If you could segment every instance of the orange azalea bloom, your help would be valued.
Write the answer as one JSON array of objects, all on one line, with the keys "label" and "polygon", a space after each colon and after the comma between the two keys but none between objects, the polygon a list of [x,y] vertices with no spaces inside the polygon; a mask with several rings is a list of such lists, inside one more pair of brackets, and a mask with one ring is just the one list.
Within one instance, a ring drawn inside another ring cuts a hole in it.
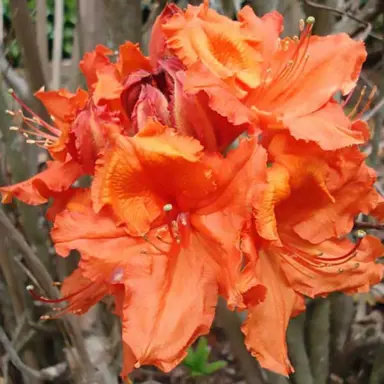
[{"label": "orange azalea bloom", "polygon": [[[359,240],[355,244],[343,237],[352,230],[354,217],[360,212],[369,213],[376,207],[380,199],[373,187],[375,175],[364,163],[364,157],[355,146],[330,152],[322,151],[318,146],[293,140],[290,136],[282,134],[272,137],[267,146],[271,164],[267,176],[268,184],[260,187],[255,195],[252,224],[243,233],[242,249],[254,264],[255,277],[267,288],[266,300],[249,308],[248,318],[243,327],[247,346],[264,367],[285,375],[294,371],[288,359],[285,341],[285,334],[289,319],[304,309],[304,296],[314,297],[323,296],[335,291],[343,291],[347,293],[366,292],[370,285],[379,282],[383,275],[383,266],[374,261],[383,254],[383,247],[379,239],[369,236]],[[273,329],[272,333],[265,330],[266,324]]]},{"label": "orange azalea bloom", "polygon": [[[111,57],[114,53],[104,46],[99,46],[92,52],[85,55],[80,65],[88,81],[88,85],[93,103],[100,106],[105,106],[119,115],[120,121],[126,133],[133,134],[141,130],[146,124],[148,119],[154,118],[167,125],[172,125],[179,131],[185,134],[194,136],[210,151],[223,150],[236,139],[238,135],[250,128],[250,122],[254,114],[244,107],[239,119],[233,112],[226,113],[225,109],[218,113],[212,110],[204,97],[197,97],[191,94],[187,95],[183,90],[184,76],[184,64],[171,54],[169,49],[165,46],[166,37],[162,30],[162,26],[174,15],[181,13],[180,9],[171,4],[167,6],[157,20],[153,28],[150,44],[150,57],[145,57],[140,51],[137,45],[127,42],[120,47],[116,63]],[[249,115],[249,119],[244,119],[243,114]]]},{"label": "orange azalea bloom", "polygon": [[[81,281],[87,278],[90,284],[76,292],[66,290],[70,311],[86,310],[104,294],[111,294],[116,297],[119,315],[123,322],[124,362],[123,375],[142,364],[153,364],[166,371],[170,370],[184,358],[188,347],[198,335],[208,332],[213,317],[218,291],[227,297],[230,305],[242,307],[249,304],[248,292],[257,293],[259,302],[264,298],[265,290],[242,264],[244,261],[236,244],[246,213],[250,197],[247,180],[263,179],[266,159],[264,150],[252,140],[246,140],[226,159],[203,155],[200,144],[193,138],[181,136],[156,122],[151,122],[139,134],[132,138],[117,135],[99,163],[92,185],[92,205],[89,191],[73,191],[66,206],[53,206],[55,220],[52,237],[58,253],[65,257],[71,249],[78,249],[82,256],[78,271],[70,279],[74,281],[81,274]],[[87,296],[92,284],[99,287],[94,294]],[[219,171],[224,165],[229,171],[225,176]]]},{"label": "orange azalea bloom", "polygon": [[[288,130],[293,137],[307,141],[315,141],[322,149],[331,150],[354,144],[360,144],[365,140],[361,131],[351,129],[351,119],[346,116],[341,106],[334,102],[333,95],[339,91],[346,95],[354,88],[362,65],[366,57],[366,52],[363,43],[354,41],[344,34],[322,37],[310,35],[314,20],[310,18],[300,26],[301,30],[300,37],[278,39],[278,34],[281,30],[281,17],[274,12],[260,19],[255,16],[249,7],[244,7],[239,13],[239,22],[235,22],[218,15],[208,8],[208,1],[198,7],[190,6],[183,15],[177,14],[168,21],[163,28],[168,37],[167,46],[188,68],[184,85],[187,93],[207,98],[210,108],[220,114],[225,110],[252,124],[254,129],[260,128],[265,131]],[[240,108],[248,107],[248,112],[243,112]],[[253,118],[249,117],[249,109],[254,114]],[[201,39],[197,45],[197,36]],[[253,58],[258,55],[258,62]]]},{"label": "orange azalea bloom", "polygon": [[97,155],[107,144],[107,134],[106,129],[113,126],[105,124],[121,121],[103,107],[99,107],[89,102],[87,92],[79,89],[75,94],[62,90],[45,92],[41,90],[36,93],[36,97],[42,101],[55,124],[53,125],[48,124],[35,114],[12,92],[13,97],[32,117],[25,116],[21,109],[16,112],[7,111],[16,118],[21,118],[26,127],[13,127],[9,129],[22,133],[27,139],[27,143],[39,146],[47,150],[54,160],[47,163],[47,169],[25,181],[10,186],[0,187],[0,192],[3,196],[3,203],[10,203],[13,196],[28,204],[36,205],[46,203],[50,197],[58,196],[69,189],[80,176],[93,173]]}]

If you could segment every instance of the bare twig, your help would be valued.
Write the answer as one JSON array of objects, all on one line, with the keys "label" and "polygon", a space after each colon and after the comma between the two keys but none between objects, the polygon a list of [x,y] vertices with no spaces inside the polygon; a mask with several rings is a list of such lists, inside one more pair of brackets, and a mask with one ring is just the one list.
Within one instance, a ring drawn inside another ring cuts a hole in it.
[{"label": "bare twig", "polygon": [[226,335],[231,344],[232,350],[237,360],[244,375],[246,383],[253,384],[265,384],[261,369],[257,361],[250,354],[247,350],[244,344],[244,337],[240,329],[240,320],[237,314],[228,310],[224,301],[220,299],[217,307],[217,311],[216,315],[218,324],[223,328]]},{"label": "bare twig", "polygon": [[384,230],[384,224],[377,223],[359,222],[355,222],[354,225],[354,229],[358,229],[367,230],[371,229],[374,230]]},{"label": "bare twig", "polygon": [[[372,29],[371,23],[367,21],[361,19],[352,14],[352,13],[335,8],[309,0],[304,0],[304,3],[309,6],[315,8],[329,11],[337,14],[342,16],[346,16],[355,21],[363,25],[367,28]],[[369,35],[374,38],[381,41],[384,41],[384,36],[376,34],[377,33],[370,32]]]},{"label": "bare twig", "polygon": [[[26,263],[47,295],[51,297],[58,297],[59,293],[56,287],[53,286],[53,281],[49,273],[39,259],[34,253],[21,234],[17,230],[9,219],[0,208],[0,226],[8,233],[9,237],[13,239],[24,255]],[[94,371],[84,344],[84,341],[78,328],[75,324],[73,316],[63,316],[62,318],[64,326],[73,344],[77,350],[81,363],[81,368],[84,369],[83,374],[85,377],[94,376]]]},{"label": "bare twig", "polygon": [[52,65],[52,88],[56,89],[60,87],[61,64],[62,54],[63,31],[64,21],[64,4],[63,0],[56,0],[54,4],[55,4],[55,9],[54,40],[53,54]]},{"label": "bare twig", "polygon": [[27,373],[30,377],[35,378],[41,380],[53,380],[58,377],[53,375],[43,371],[39,371],[35,370],[24,364],[13,347],[11,342],[8,338],[5,332],[0,325],[0,341],[13,364],[22,372]]},{"label": "bare twig", "polygon": [[42,65],[44,74],[48,80],[48,70],[49,66],[48,53],[47,30],[47,15],[46,0],[36,0],[36,29],[37,43],[39,51],[40,58]]},{"label": "bare twig", "polygon": [[304,333],[305,315],[304,313],[290,320],[287,332],[287,342],[288,346],[289,356],[295,369],[295,371],[292,376],[293,379],[296,384],[313,384],[313,378],[310,369],[310,365],[307,353],[305,348]]},{"label": "bare twig", "polygon": [[367,121],[369,120],[377,114],[384,105],[384,97],[380,99],[380,100],[373,108],[363,115],[362,119],[363,121]]}]

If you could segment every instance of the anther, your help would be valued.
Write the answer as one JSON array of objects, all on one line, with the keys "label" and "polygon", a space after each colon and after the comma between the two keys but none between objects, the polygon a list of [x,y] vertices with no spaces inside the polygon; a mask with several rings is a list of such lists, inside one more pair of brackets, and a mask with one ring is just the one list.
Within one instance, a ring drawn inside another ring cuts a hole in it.
[{"label": "anther", "polygon": [[14,94],[14,90],[11,88],[9,88],[8,91],[9,94]]},{"label": "anther", "polygon": [[29,139],[25,141],[27,142],[25,143],[30,144],[36,144],[36,141],[31,139]]},{"label": "anther", "polygon": [[315,23],[315,18],[313,16],[309,16],[306,20],[306,23],[312,25]]},{"label": "anther", "polygon": [[355,234],[357,238],[361,239],[365,237],[366,236],[366,232],[364,230],[360,229],[356,231]]},{"label": "anther", "polygon": [[52,286],[61,286],[61,282],[59,282],[55,281],[57,282],[52,282]]},{"label": "anther", "polygon": [[5,113],[11,116],[15,116],[15,112],[9,110],[5,110]]},{"label": "anther", "polygon": [[14,131],[18,131],[19,129],[19,127],[13,126],[9,127],[9,130]]},{"label": "anther", "polygon": [[47,315],[42,315],[41,317],[40,315],[40,320],[50,320],[53,318],[51,316]]},{"label": "anther", "polygon": [[163,207],[164,212],[170,212],[173,208],[172,204],[165,204]]},{"label": "anther", "polygon": [[304,19],[300,19],[299,24],[299,30],[302,32],[304,30],[305,24]]}]

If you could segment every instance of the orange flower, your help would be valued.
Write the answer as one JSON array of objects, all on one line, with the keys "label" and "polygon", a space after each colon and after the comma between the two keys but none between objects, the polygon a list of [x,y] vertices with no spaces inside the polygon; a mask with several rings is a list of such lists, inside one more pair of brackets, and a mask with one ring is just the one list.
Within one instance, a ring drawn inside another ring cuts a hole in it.
[{"label": "orange flower", "polygon": [[[340,91],[344,94],[350,93],[356,83],[366,52],[363,43],[354,41],[344,34],[321,37],[311,35],[314,18],[309,18],[301,26],[300,38],[277,39],[281,28],[281,17],[274,12],[258,19],[248,6],[239,12],[239,22],[234,22],[209,10],[206,2],[199,7],[190,7],[183,15],[177,14],[170,19],[163,28],[168,37],[167,46],[187,67],[186,79],[184,84],[186,92],[209,100],[209,107],[220,114],[226,109],[228,114],[232,114],[253,124],[253,130],[260,128],[265,131],[288,130],[294,138],[317,142],[323,149],[330,150],[344,147],[353,144],[360,144],[365,140],[362,132],[351,129],[351,120],[344,113],[342,107],[333,101],[334,94]],[[245,105],[254,115],[253,119],[243,110]]]},{"label": "orange flower", "polygon": [[[352,230],[354,217],[360,212],[369,213],[378,205],[379,197],[373,186],[375,179],[374,174],[364,163],[364,156],[354,147],[328,152],[322,151],[317,145],[294,141],[289,135],[276,135],[267,145],[271,166],[268,170],[268,184],[259,187],[254,196],[253,223],[243,233],[242,249],[253,263],[255,276],[267,289],[265,301],[250,307],[248,318],[243,327],[247,346],[264,367],[285,375],[294,371],[288,359],[285,341],[285,332],[290,318],[304,309],[304,296],[314,297],[323,296],[335,291],[351,293],[368,291],[370,285],[379,282],[383,275],[383,266],[374,261],[383,254],[383,247],[379,239],[369,236],[357,240],[356,244],[344,238]],[[273,336],[264,327],[274,329]]]},{"label": "orange flower", "polygon": [[[92,285],[103,286],[87,299],[87,290],[93,291],[90,285],[84,290],[69,297],[69,310],[83,311],[89,308],[90,303],[99,300],[103,292],[113,294],[118,302],[123,323],[124,359],[123,375],[142,364],[153,364],[166,371],[170,370],[184,358],[188,347],[198,335],[208,332],[214,313],[218,290],[227,297],[232,306],[243,306],[247,304],[247,293],[252,290],[262,300],[265,292],[256,279],[243,270],[241,253],[236,244],[250,200],[247,180],[263,178],[265,163],[265,152],[252,141],[245,140],[226,160],[216,156],[203,157],[199,143],[192,138],[180,136],[158,123],[152,121],[134,139],[117,135],[98,166],[92,185],[93,210],[88,191],[75,191],[66,205],[53,207],[56,216],[52,236],[57,252],[65,257],[71,249],[78,249],[82,256],[80,264],[81,280],[88,279]],[[121,303],[121,286],[116,294],[116,284],[124,284],[124,299]],[[225,176],[219,171],[224,165],[229,171]],[[73,278],[78,278],[80,271]]]}]

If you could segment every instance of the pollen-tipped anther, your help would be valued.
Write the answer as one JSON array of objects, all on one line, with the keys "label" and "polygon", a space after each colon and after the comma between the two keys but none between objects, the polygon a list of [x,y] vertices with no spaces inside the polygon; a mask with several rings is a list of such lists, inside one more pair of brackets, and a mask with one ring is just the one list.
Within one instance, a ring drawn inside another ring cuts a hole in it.
[{"label": "pollen-tipped anther", "polygon": [[366,232],[364,230],[360,229],[355,232],[356,237],[360,239],[365,237],[366,236]]},{"label": "pollen-tipped anther", "polygon": [[315,23],[315,17],[311,16],[310,16],[306,19],[306,23],[312,25]]},{"label": "pollen-tipped anther", "polygon": [[173,207],[172,204],[165,204],[163,207],[164,212],[168,212],[172,211]]}]

